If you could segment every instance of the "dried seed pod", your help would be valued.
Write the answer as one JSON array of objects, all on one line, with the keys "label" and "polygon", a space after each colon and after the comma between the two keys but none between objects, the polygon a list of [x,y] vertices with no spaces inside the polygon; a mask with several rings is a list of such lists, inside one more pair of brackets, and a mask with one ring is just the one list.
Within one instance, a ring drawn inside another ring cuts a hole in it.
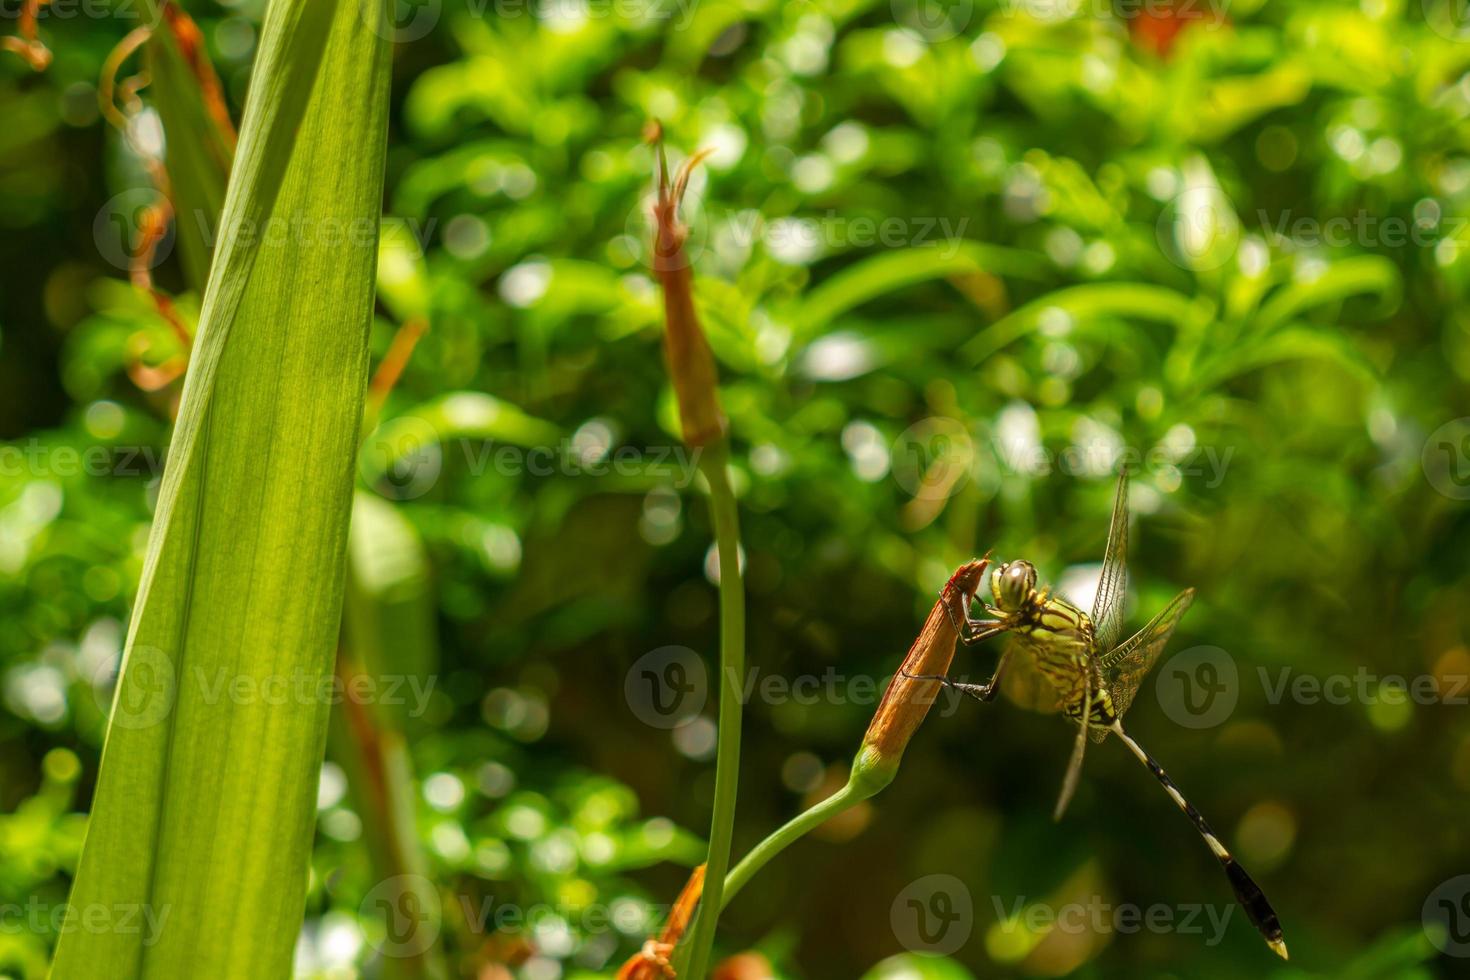
[{"label": "dried seed pod", "polygon": [[922,629],[905,658],[901,670],[894,675],[872,719],[853,767],[853,778],[876,781],[875,791],[892,779],[906,746],[934,702],[941,687],[940,682],[907,675],[943,675],[948,673],[959,635],[956,625],[966,617],[969,601],[980,587],[989,562],[987,557],[962,564],[944,586]]},{"label": "dried seed pod", "polygon": [[691,447],[704,447],[723,438],[727,423],[718,400],[718,377],[712,353],[697,316],[692,291],[692,269],[683,246],[688,234],[677,213],[694,167],[709,154],[700,150],[684,162],[670,182],[661,142],[662,132],[656,125],[650,128],[650,137],[658,144],[659,181],[654,210],[655,229],[653,265],[663,290],[666,324],[664,347],[667,366],[677,398],[684,440]]}]

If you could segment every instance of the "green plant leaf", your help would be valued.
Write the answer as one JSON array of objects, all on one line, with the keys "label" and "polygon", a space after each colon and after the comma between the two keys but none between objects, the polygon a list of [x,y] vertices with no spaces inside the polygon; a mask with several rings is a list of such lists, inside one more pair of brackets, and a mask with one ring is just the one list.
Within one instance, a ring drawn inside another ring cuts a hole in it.
[{"label": "green plant leaf", "polygon": [[1351,375],[1369,384],[1377,384],[1380,374],[1369,360],[1354,346],[1349,337],[1337,326],[1323,328],[1304,325],[1291,325],[1250,344],[1230,348],[1227,352],[1207,361],[1189,383],[1204,391],[1234,377],[1270,365],[1294,360],[1317,359],[1334,363]]},{"label": "green plant leaf", "polygon": [[401,219],[384,220],[378,255],[378,281],[379,299],[395,318],[402,321],[415,317],[427,318],[430,314],[431,301],[429,280],[422,249],[409,224]]},{"label": "green plant leaf", "polygon": [[[371,676],[404,675],[424,684],[434,673],[437,657],[434,601],[429,587],[430,570],[427,552],[417,529],[394,505],[371,493],[359,491],[354,500],[350,534],[346,593],[344,605],[344,637],[360,666]],[[392,721],[396,728],[406,728],[413,698],[402,698],[403,708]]]},{"label": "green plant leaf", "polygon": [[1194,322],[1208,319],[1212,312],[1209,305],[1164,287],[1140,283],[1099,283],[1072,287],[1055,291],[1014,311],[981,331],[961,349],[970,363],[979,363],[1009,344],[1037,328],[1051,311],[1057,311],[1077,320],[1087,320],[1110,317],[1168,323],[1181,329]]},{"label": "green plant leaf", "polygon": [[1017,250],[966,241],[951,241],[881,253],[853,263],[809,291],[791,319],[796,338],[806,338],[820,331],[843,313],[875,298],[918,283],[946,277],[980,272],[1036,280],[1042,279],[1045,263],[1037,256]]},{"label": "green plant leaf", "polygon": [[[214,978],[287,977],[302,916],[318,773],[330,703],[329,682],[339,625],[353,466],[362,414],[386,128],[388,50],[378,5],[328,0],[273,0],[268,10],[191,364],[163,482],[113,708],[89,830],[52,974],[56,979],[206,976]],[[88,909],[130,909],[143,928],[86,929]]]},{"label": "green plant leaf", "polygon": [[1211,142],[1225,138],[1250,122],[1273,110],[1301,102],[1310,91],[1312,79],[1306,68],[1296,63],[1288,62],[1256,74],[1215,79],[1204,95],[1191,103],[1197,137],[1203,142]]},{"label": "green plant leaf", "polygon": [[411,471],[410,481],[419,481],[430,475],[420,471],[426,460],[421,454],[431,445],[445,445],[457,440],[490,440],[521,447],[553,446],[562,434],[558,427],[529,415],[510,403],[480,392],[458,391],[443,395],[382,423],[365,439],[358,469],[363,480],[369,487],[381,487],[385,478],[401,478],[405,467]]},{"label": "green plant leaf", "polygon": [[1264,304],[1252,323],[1252,330],[1259,332],[1269,331],[1311,309],[1344,300],[1355,295],[1371,295],[1377,297],[1380,315],[1390,313],[1398,304],[1402,289],[1402,279],[1396,267],[1387,259],[1377,256],[1364,255],[1344,259],[1333,263],[1313,278],[1293,283],[1275,292]]}]

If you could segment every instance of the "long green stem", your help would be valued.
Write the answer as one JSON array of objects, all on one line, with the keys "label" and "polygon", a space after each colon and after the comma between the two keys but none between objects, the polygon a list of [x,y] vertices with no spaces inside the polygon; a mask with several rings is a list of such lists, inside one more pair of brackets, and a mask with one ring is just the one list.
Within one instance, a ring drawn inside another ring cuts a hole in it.
[{"label": "long green stem", "polygon": [[[956,634],[949,617],[949,606],[956,596],[973,594],[987,566],[987,559],[962,564],[946,585],[904,661],[903,670],[893,678],[855,756],[847,783],[836,793],[793,818],[762,841],[726,876],[730,825],[720,820],[734,818],[734,773],[726,770],[726,698],[731,700],[737,717],[740,706],[738,692],[730,689],[739,682],[740,669],[727,666],[744,658],[728,661],[723,682],[715,827],[726,831],[721,837],[712,829],[709,865],[694,939],[675,954],[677,976],[702,980],[718,916],[751,878],[791,844],[829,819],[884,790],[894,779],[906,744],[932,704],[933,681],[918,680],[913,674],[945,673],[954,654]],[[726,560],[738,567],[735,554],[726,555],[723,530],[733,531],[735,515],[722,457],[713,463],[719,473],[710,475],[722,571],[722,610],[741,609],[740,601],[725,605]],[[724,530],[719,515],[722,498],[729,500]],[[739,730],[732,738],[737,755]],[[930,685],[927,697],[919,685]],[[723,813],[723,803],[728,801],[728,813]]]},{"label": "long green stem", "polygon": [[718,554],[721,628],[721,671],[715,794],[709,839],[705,892],[689,948],[688,971],[678,974],[697,980],[706,975],[728,869],[738,788],[742,706],[740,681],[744,673],[745,621],[743,582],[739,565],[739,538],[738,511],[727,468],[727,453],[724,443],[718,443],[704,452],[700,465],[710,487],[710,502]]},{"label": "long green stem", "polygon": [[873,794],[873,790],[859,784],[858,780],[850,780],[840,790],[796,816],[757,845],[730,873],[725,881],[721,909],[728,905],[750,879],[770,861],[797,840],[831,818],[852,808]]}]

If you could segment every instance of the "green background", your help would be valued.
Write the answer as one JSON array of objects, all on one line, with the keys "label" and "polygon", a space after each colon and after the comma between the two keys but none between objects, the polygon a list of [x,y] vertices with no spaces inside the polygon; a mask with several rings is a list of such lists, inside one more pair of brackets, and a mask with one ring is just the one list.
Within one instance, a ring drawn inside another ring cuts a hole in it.
[{"label": "green background", "polygon": [[[1447,3],[1317,0],[1180,4],[647,2],[489,5],[449,1],[400,8],[385,210],[412,232],[384,249],[374,357],[409,316],[431,322],[365,451],[362,483],[415,565],[382,638],[388,663],[434,682],[425,710],[405,719],[421,790],[416,825],[446,911],[441,938],[457,976],[606,976],[653,927],[638,910],[670,901],[701,854],[713,777],[709,720],[670,731],[645,723],[628,693],[651,651],[687,646],[713,667],[717,623],[707,511],[691,470],[677,466],[677,427],[659,347],[662,312],[647,256],[648,118],[662,119],[673,159],[709,146],[686,207],[701,312],[720,366],[741,498],[753,677],[815,683],[817,697],[755,693],[747,707],[735,853],[841,783],[884,679],[897,665],[951,569],[985,550],[1035,561],[1044,579],[1084,595],[1102,551],[1118,452],[1135,458],[1132,627],[1188,585],[1200,594],[1128,721],[1272,896],[1294,958],[1277,963],[1236,910],[1215,936],[1231,895],[1211,857],[1148,774],[1114,741],[1093,747],[1068,817],[1049,820],[1071,737],[1021,672],[996,703],[933,711],[885,794],[792,849],[751,883],[721,920],[720,951],[760,950],[781,977],[1403,977],[1460,975],[1470,944],[1425,924],[1447,896],[1460,936],[1470,925],[1469,733],[1470,323],[1463,306],[1470,275],[1470,38]],[[0,771],[0,976],[42,977],[77,855],[177,385],[142,392],[127,368],[175,355],[170,334],[116,260],[149,180],[137,151],[98,115],[95,87],[106,52],[141,21],[135,8],[63,7],[41,21],[56,60],[44,74],[0,60]],[[325,772],[300,974],[382,976],[363,826],[332,763]],[[262,5],[191,3],[238,119]],[[949,959],[916,957],[905,901],[948,873],[973,910]],[[1035,933],[1007,917],[1027,907],[1104,913],[1104,926]],[[155,280],[193,315],[180,261],[167,244]],[[488,900],[534,920],[500,932],[472,921]],[[955,672],[988,677],[995,643],[957,655]],[[1167,918],[1167,928],[1113,926],[1118,905]],[[610,929],[587,909],[629,912]]]}]

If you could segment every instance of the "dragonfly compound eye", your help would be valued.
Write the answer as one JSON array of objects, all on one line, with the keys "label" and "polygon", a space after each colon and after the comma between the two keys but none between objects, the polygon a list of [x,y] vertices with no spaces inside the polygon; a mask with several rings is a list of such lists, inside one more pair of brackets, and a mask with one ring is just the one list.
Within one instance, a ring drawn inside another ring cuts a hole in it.
[{"label": "dragonfly compound eye", "polygon": [[1019,609],[1035,586],[1036,576],[1034,566],[1025,561],[1015,561],[999,566],[992,576],[992,590],[996,603],[1002,610],[1011,611]]}]

